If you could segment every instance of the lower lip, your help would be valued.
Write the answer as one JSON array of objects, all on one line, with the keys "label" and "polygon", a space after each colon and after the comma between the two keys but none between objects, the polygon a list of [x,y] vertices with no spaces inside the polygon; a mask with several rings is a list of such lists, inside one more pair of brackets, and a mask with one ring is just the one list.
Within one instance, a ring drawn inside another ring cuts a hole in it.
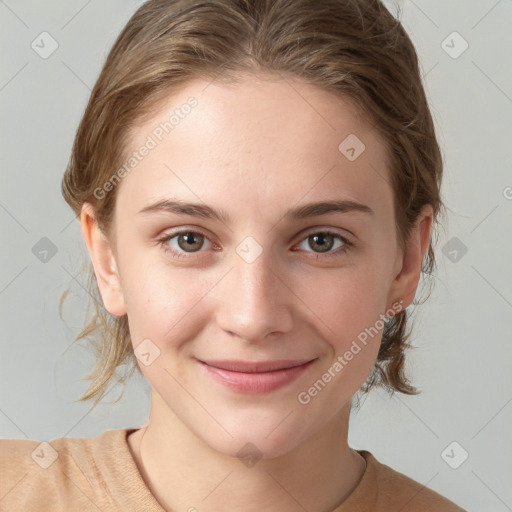
[{"label": "lower lip", "polygon": [[278,389],[295,380],[307,370],[311,366],[314,361],[311,361],[302,365],[290,368],[268,372],[252,373],[235,372],[214,367],[201,362],[201,364],[208,372],[212,377],[229,388],[236,391],[246,393],[267,393]]}]

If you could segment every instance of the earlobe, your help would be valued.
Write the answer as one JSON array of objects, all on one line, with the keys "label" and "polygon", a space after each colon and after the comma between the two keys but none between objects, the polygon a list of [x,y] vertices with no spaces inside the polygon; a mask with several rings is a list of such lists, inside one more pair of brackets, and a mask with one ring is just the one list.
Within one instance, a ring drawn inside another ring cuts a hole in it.
[{"label": "earlobe", "polygon": [[433,209],[431,205],[424,205],[412,230],[404,251],[400,260],[401,264],[400,269],[396,275],[390,289],[389,298],[392,304],[398,297],[403,301],[401,305],[403,310],[413,302],[419,282],[424,257],[430,245],[431,230],[433,218]]},{"label": "earlobe", "polygon": [[105,307],[113,316],[125,316],[126,310],[115,258],[111,247],[111,243],[99,227],[95,219],[94,210],[90,203],[84,203],[81,212],[81,230],[93,265],[98,287]]}]

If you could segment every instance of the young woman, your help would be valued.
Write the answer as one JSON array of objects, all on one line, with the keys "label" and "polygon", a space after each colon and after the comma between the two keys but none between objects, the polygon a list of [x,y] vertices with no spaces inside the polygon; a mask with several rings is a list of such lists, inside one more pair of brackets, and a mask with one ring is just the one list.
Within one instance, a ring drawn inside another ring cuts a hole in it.
[{"label": "young woman", "polygon": [[129,361],[152,385],[150,420],[140,429],[110,430],[95,438],[60,438],[49,442],[2,440],[1,510],[286,511],[332,512],[462,511],[456,504],[378,461],[369,451],[351,449],[346,440],[354,395],[380,385],[393,392],[416,393],[404,374],[408,307],[414,299],[421,273],[435,268],[431,232],[443,207],[440,194],[442,160],[419,72],[417,55],[403,27],[378,0],[149,0],[133,15],[111,50],[82,119],[62,185],[63,196],[81,219],[82,232],[92,262],[92,293],[99,293],[96,315],[78,338],[97,333],[98,364],[85,399],[101,398],[119,366]]}]

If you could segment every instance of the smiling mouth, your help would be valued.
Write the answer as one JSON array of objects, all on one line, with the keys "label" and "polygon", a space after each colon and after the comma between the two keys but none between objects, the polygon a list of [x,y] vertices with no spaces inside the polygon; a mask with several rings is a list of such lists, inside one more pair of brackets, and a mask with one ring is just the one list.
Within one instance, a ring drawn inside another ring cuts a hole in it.
[{"label": "smiling mouth", "polygon": [[255,362],[247,361],[221,360],[223,361],[204,361],[198,360],[202,367],[205,368],[209,375],[222,384],[235,391],[247,393],[263,393],[273,391],[286,385],[292,382],[308,369],[312,365],[316,359],[308,359],[306,360],[276,360]]}]

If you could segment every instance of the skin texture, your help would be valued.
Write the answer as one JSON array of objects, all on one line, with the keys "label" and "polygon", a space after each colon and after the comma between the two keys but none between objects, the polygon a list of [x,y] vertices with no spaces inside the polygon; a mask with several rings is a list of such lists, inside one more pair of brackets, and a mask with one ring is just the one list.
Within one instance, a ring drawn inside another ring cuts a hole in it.
[{"label": "skin texture", "polygon": [[[231,86],[197,78],[159,104],[158,112],[133,130],[129,150],[141,147],[156,127],[192,96],[199,102],[119,184],[113,229],[110,240],[98,229],[91,206],[85,203],[81,217],[83,233],[106,309],[115,316],[127,314],[134,348],[148,338],[160,353],[149,366],[137,362],[153,388],[149,423],[128,439],[136,462],[151,491],[165,508],[172,510],[204,510],[329,511],[342,502],[360,481],[365,469],[364,459],[347,445],[350,400],[369,375],[377,357],[382,332],[372,338],[308,404],[301,404],[296,396],[311,387],[351,345],[359,333],[372,326],[400,299],[403,309],[412,302],[418,284],[423,256],[428,248],[433,208],[425,206],[404,252],[399,249],[395,232],[393,198],[386,162],[386,149],[376,129],[345,101],[301,80],[248,76]],[[209,376],[196,359],[230,359],[250,361],[285,359],[315,360],[308,370],[288,385],[264,394],[247,394],[229,389]],[[162,212],[147,214],[137,213],[144,207],[166,197],[205,204],[228,213],[230,222]],[[374,215],[356,211],[290,220],[283,217],[287,210],[310,202],[333,199],[358,201],[372,208]],[[172,256],[156,239],[175,234],[180,228],[204,235],[188,253],[182,236],[165,242],[184,257]],[[356,134],[366,148],[356,160],[350,162],[337,148],[349,134]],[[345,243],[334,236],[323,243],[332,248],[325,253],[310,237],[328,228],[353,243],[346,252],[334,254]],[[249,264],[237,251],[246,238],[254,237],[262,253]],[[249,442],[261,457],[251,468],[243,464],[236,454]]]}]

